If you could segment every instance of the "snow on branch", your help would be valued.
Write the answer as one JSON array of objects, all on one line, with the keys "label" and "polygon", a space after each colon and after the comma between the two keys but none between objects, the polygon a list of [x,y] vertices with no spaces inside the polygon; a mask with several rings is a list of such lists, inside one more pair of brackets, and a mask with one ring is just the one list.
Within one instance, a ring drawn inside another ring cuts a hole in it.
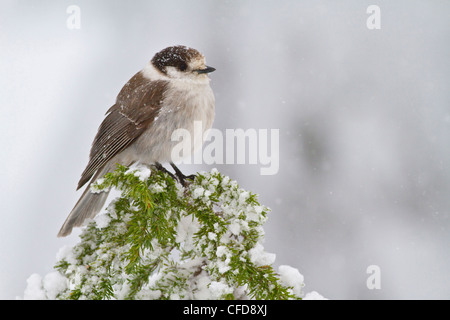
[{"label": "snow on branch", "polygon": [[[29,277],[24,299],[299,299],[303,297],[303,276],[294,268],[282,265],[276,273],[272,266],[276,256],[265,251],[263,245],[264,234],[263,225],[267,219],[270,209],[258,203],[257,195],[240,188],[237,183],[214,169],[210,172],[198,173],[196,179],[186,188],[161,171],[140,166],[129,168],[119,165],[116,171],[106,175],[93,186],[95,193],[111,187],[120,190],[121,196],[112,201],[105,211],[89,222],[80,235],[80,242],[74,246],[62,248],[58,254],[55,271],[42,278],[36,274]],[[307,296],[322,297],[316,293]]]}]

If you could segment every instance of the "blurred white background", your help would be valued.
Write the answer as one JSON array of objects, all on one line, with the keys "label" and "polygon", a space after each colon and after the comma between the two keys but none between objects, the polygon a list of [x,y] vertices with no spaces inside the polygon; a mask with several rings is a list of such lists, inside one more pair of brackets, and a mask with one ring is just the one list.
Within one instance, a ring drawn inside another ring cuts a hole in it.
[{"label": "blurred white background", "polygon": [[[247,189],[260,194],[260,202],[273,209],[266,227],[266,250],[277,254],[276,263],[294,266],[305,276],[306,292],[314,290],[331,299],[450,299],[450,89],[450,1],[331,1],[137,1],[2,1],[0,7],[0,216],[0,298],[9,300],[22,295],[28,276],[36,272],[44,275],[51,271],[59,248],[77,242],[77,232],[68,238],[56,239],[58,230],[80,195],[75,190],[79,177],[87,162],[91,143],[107,109],[112,105],[119,90],[158,51],[169,45],[183,44],[196,48],[207,56],[207,63],[217,69],[211,76],[216,98],[216,129],[280,129],[280,169],[277,175],[261,177],[258,165],[222,165],[216,167]],[[366,25],[368,5],[381,7],[381,30],[369,30]],[[68,5],[77,5],[81,10],[81,29],[69,30],[66,25]],[[369,265],[378,265],[381,271],[381,289],[369,290],[366,285]],[[181,167],[185,173],[210,169],[214,166],[186,166]]]}]

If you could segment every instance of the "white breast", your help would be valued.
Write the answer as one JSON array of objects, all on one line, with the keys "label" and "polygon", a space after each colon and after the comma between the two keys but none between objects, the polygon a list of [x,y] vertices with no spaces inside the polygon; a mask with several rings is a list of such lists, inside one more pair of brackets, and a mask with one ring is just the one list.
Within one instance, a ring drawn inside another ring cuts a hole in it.
[{"label": "white breast", "polygon": [[[172,141],[172,133],[178,129],[184,129],[188,131],[191,137],[190,146],[191,153],[182,154],[185,158],[202,146],[205,131],[211,128],[214,118],[215,101],[213,93],[209,83],[209,79],[206,75],[195,79],[170,79],[156,70],[155,71],[153,66],[144,68],[143,75],[154,80],[159,79],[169,81],[168,89],[164,96],[163,106],[151,125],[136,141],[130,151],[139,155],[139,161],[146,163],[163,162],[175,162],[182,159],[171,159],[172,148],[181,141]],[[201,121],[202,131],[194,130],[194,121]]]}]

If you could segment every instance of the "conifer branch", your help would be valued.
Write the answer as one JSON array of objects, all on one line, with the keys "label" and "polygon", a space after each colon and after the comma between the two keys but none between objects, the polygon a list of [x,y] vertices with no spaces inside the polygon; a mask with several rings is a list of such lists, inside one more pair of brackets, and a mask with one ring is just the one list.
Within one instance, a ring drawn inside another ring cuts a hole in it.
[{"label": "conifer branch", "polygon": [[301,299],[302,276],[296,283],[296,290],[282,282],[272,266],[276,255],[265,252],[262,244],[264,236],[263,225],[267,219],[270,210],[258,202],[257,195],[239,188],[238,184],[214,169],[210,172],[198,173],[196,179],[185,188],[166,173],[144,167],[127,168],[119,165],[117,169],[96,182],[91,189],[96,192],[111,188],[119,189],[122,195],[113,201],[104,212],[88,223],[80,236],[80,242],[73,247],[63,250],[55,267],[61,280],[66,282],[56,294],[57,299],[270,299]]}]

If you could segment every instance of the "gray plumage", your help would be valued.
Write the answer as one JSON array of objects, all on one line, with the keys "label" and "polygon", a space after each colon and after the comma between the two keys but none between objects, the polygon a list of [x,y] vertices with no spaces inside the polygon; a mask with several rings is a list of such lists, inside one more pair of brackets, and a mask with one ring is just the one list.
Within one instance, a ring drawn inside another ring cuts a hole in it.
[{"label": "gray plumage", "polygon": [[[82,174],[77,189],[88,183],[87,187],[67,218],[58,234],[59,238],[69,235],[74,227],[82,226],[84,221],[93,217],[101,210],[108,196],[108,192],[90,193],[90,185],[105,174],[115,169],[117,163],[128,166],[136,162],[150,165],[159,162],[174,162],[171,158],[171,150],[179,142],[171,140],[172,132],[177,129],[186,129],[193,133],[194,121],[202,121],[203,132],[211,128],[214,117],[214,96],[209,85],[209,79],[206,74],[215,70],[205,65],[204,57],[197,50],[181,46],[167,48],[156,54],[152,60],[145,68],[130,79],[117,96],[116,103],[106,112],[106,117],[100,126],[92,145],[88,164]],[[194,144],[191,144],[193,153]]]}]

